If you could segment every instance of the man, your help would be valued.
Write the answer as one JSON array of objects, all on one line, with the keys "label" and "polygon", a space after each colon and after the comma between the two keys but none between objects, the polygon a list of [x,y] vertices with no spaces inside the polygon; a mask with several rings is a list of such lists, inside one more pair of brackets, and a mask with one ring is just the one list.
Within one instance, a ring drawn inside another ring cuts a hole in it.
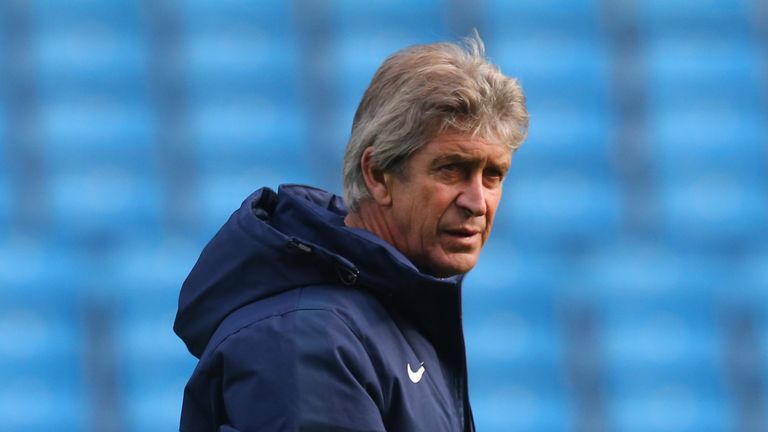
[{"label": "man", "polygon": [[306,186],[281,186],[277,193],[265,188],[252,193],[207,246],[182,288],[175,330],[200,361],[185,389],[181,423],[182,431],[474,431],[467,389],[467,375],[461,317],[461,279],[474,265],[489,234],[513,152],[525,138],[528,120],[524,97],[516,81],[504,76],[484,59],[481,40],[469,39],[466,50],[450,43],[409,47],[386,60],[376,73],[357,110],[343,168],[346,205],[338,196]]}]

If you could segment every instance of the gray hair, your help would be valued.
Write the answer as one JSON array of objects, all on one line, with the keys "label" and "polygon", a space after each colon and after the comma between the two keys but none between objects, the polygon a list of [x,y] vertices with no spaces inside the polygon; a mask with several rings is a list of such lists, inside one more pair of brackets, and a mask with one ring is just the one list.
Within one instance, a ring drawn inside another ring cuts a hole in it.
[{"label": "gray hair", "polygon": [[527,134],[528,114],[525,105],[525,97],[517,80],[506,76],[484,57],[484,43],[476,33],[465,40],[466,48],[452,43],[441,43],[411,46],[392,55],[377,70],[357,109],[343,163],[343,183],[345,200],[351,211],[358,210],[360,201],[370,198],[361,169],[361,158],[366,148],[374,147],[371,157],[372,165],[380,170],[403,173],[408,158],[423,145],[440,134],[447,132],[465,133],[497,141],[514,151],[521,145]]}]

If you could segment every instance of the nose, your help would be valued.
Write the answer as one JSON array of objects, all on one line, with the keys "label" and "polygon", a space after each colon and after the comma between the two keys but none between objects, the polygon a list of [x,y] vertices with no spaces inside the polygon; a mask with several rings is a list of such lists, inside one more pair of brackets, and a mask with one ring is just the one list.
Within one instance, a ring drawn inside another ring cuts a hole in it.
[{"label": "nose", "polygon": [[485,196],[485,190],[482,179],[482,175],[476,175],[478,176],[473,176],[465,182],[465,187],[461,190],[456,200],[457,206],[466,212],[470,216],[476,217],[485,215],[487,208]]}]

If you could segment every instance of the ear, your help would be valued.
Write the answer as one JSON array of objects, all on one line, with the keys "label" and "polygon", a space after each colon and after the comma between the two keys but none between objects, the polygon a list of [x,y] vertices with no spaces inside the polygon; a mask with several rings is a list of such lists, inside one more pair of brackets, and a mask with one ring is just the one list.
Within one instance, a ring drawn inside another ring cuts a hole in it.
[{"label": "ear", "polygon": [[392,199],[390,187],[391,176],[374,166],[372,159],[373,147],[370,146],[365,149],[361,158],[361,168],[366,186],[374,201],[379,205],[386,206],[390,204]]}]

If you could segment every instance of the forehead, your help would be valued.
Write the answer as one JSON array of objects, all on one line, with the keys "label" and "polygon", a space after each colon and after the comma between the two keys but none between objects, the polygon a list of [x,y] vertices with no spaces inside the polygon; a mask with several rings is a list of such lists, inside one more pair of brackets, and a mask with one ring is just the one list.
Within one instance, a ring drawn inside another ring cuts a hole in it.
[{"label": "forehead", "polygon": [[496,140],[483,138],[466,134],[446,133],[437,136],[425,144],[420,150],[421,156],[428,159],[432,159],[448,157],[453,157],[467,159],[475,159],[498,163],[510,162],[512,151],[506,145]]}]

